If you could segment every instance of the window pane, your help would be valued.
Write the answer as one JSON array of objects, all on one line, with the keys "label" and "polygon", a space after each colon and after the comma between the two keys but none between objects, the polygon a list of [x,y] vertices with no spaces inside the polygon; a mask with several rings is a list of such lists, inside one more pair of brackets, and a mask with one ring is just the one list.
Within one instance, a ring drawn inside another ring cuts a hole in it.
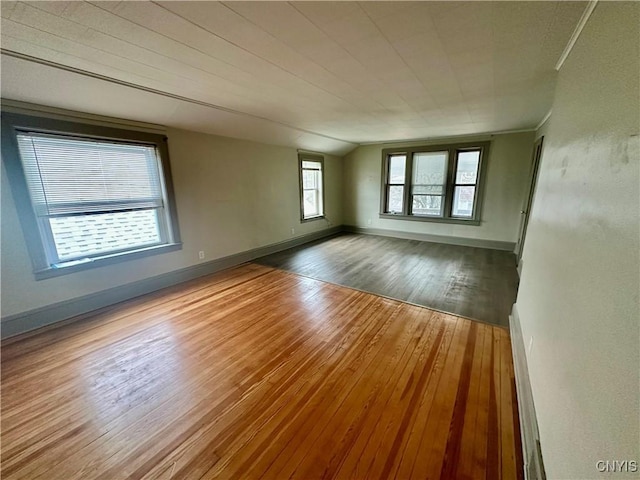
[{"label": "window pane", "polygon": [[442,215],[442,197],[434,195],[413,195],[412,208],[412,213],[417,215],[440,216]]},{"label": "window pane", "polygon": [[452,213],[453,216],[468,217],[473,217],[473,207],[475,192],[475,186],[457,186],[454,190],[453,210]]},{"label": "window pane", "polygon": [[59,260],[67,260],[104,254],[115,251],[158,244],[161,240],[157,217],[156,210],[142,210],[136,211],[101,214],[51,218],[49,220]]},{"label": "window pane", "polygon": [[[413,176],[412,183],[414,187],[413,193],[434,193],[443,194],[442,188],[445,182],[448,152],[437,152],[415,153],[413,159]],[[439,190],[431,191],[416,191],[417,186],[429,186],[439,188]]]},{"label": "window pane", "polygon": [[388,191],[387,206],[387,212],[392,213],[402,213],[403,207],[402,209],[403,202],[404,190],[404,186],[390,186]]},{"label": "window pane", "polygon": [[405,184],[406,155],[391,155],[389,161],[389,184]]},{"label": "window pane", "polygon": [[479,151],[458,152],[458,158],[456,176],[456,184],[477,184],[477,174],[480,155]]},{"label": "window pane", "polygon": [[320,215],[319,208],[319,200],[318,190],[304,190],[304,200],[303,204],[304,214],[304,218]]},{"label": "window pane", "polygon": [[310,161],[303,161],[302,164],[302,168],[305,169],[311,169],[320,170],[322,166],[320,162]]},{"label": "window pane", "polygon": [[303,189],[317,189],[318,187],[319,171],[309,170],[303,170]]}]

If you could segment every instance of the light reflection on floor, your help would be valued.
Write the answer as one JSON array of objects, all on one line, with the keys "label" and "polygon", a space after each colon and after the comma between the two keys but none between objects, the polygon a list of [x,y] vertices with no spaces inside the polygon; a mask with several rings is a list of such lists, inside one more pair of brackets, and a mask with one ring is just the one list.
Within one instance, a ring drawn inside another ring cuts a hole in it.
[{"label": "light reflection on floor", "polygon": [[[164,391],[174,391],[176,381],[180,382],[187,379],[182,355],[179,349],[180,342],[175,338],[171,323],[167,321],[153,326],[117,342],[106,346],[82,358],[82,364],[78,371],[85,382],[87,403],[91,405],[93,413],[92,421],[95,427],[108,430],[112,422],[120,423],[129,416],[140,417],[140,411],[150,411],[156,406],[166,400]],[[190,389],[184,388],[184,396],[188,399]]]}]

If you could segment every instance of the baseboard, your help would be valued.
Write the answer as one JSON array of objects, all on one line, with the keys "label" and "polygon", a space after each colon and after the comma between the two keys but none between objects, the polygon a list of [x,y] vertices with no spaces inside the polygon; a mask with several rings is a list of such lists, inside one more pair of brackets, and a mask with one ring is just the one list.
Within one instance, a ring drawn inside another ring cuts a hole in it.
[{"label": "baseboard", "polygon": [[529,376],[524,340],[516,304],[514,304],[509,320],[512,351],[514,364],[519,416],[520,421],[525,480],[546,480],[540,445],[537,421]]},{"label": "baseboard", "polygon": [[447,244],[509,251],[513,252],[515,247],[515,242],[510,242],[459,237],[407,232],[394,230],[372,228],[368,228],[346,225],[342,228],[347,232],[382,236]]},{"label": "baseboard", "polygon": [[342,230],[342,226],[336,226],[330,228],[304,235],[288,240],[260,247],[149,278],[119,286],[95,293],[49,305],[39,308],[2,318],[0,332],[3,339],[26,333],[80,315],[120,302],[206,275],[214,273],[274,253],[327,237],[339,234]]},{"label": "baseboard", "polygon": [[523,261],[521,257],[520,259],[517,266],[517,271],[519,278],[521,278],[523,266]]}]

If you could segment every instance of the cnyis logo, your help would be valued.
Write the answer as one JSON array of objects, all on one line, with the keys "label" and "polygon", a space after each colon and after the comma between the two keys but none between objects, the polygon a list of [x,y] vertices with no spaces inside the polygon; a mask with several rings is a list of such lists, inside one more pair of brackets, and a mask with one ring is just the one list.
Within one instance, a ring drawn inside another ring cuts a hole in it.
[{"label": "cnyis logo", "polygon": [[599,472],[615,473],[617,472],[634,473],[639,471],[638,466],[638,462],[634,460],[600,460],[596,463],[596,467]]}]

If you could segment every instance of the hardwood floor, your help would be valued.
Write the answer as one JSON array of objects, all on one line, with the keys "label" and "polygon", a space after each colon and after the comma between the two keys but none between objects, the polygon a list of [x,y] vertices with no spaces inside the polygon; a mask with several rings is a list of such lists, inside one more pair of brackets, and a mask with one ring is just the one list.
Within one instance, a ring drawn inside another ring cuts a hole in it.
[{"label": "hardwood floor", "polygon": [[255,264],[246,265],[108,308],[83,320],[2,345],[2,479],[187,479],[382,478],[505,479],[522,478],[520,441],[509,336],[506,330]]},{"label": "hardwood floor", "polygon": [[497,325],[507,326],[509,314],[516,299],[518,280],[514,253],[503,251],[357,234],[342,234],[337,236],[267,256],[256,261],[261,264],[283,269],[314,278],[350,287]]}]

